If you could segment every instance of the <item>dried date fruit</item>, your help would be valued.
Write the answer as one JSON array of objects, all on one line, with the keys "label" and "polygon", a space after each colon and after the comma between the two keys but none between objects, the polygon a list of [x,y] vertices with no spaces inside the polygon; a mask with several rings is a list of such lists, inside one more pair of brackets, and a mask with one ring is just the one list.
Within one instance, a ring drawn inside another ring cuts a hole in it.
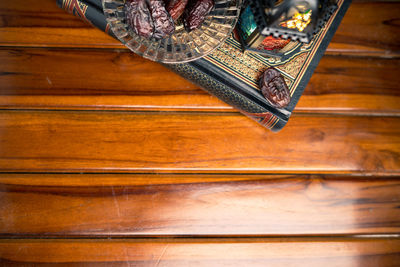
[{"label": "dried date fruit", "polygon": [[290,102],[291,98],[290,96],[290,92],[285,82],[284,78],[279,71],[271,67],[266,70],[262,75],[260,81],[260,85],[261,91],[265,98],[274,106],[279,108],[283,108],[287,106]]},{"label": "dried date fruit", "polygon": [[149,2],[149,6],[154,25],[154,32],[153,37],[157,39],[159,39],[164,38],[164,37],[173,33],[175,29],[174,21],[170,15],[166,10],[164,2],[161,0],[150,0]]},{"label": "dried date fruit", "polygon": [[212,0],[190,0],[184,13],[184,25],[187,31],[189,32],[195,29],[199,28],[204,21],[205,17],[207,16],[214,6],[214,1]]},{"label": "dried date fruit", "polygon": [[175,22],[176,21],[177,21],[179,17],[183,14],[184,11],[186,6],[187,6],[188,0],[170,0],[167,6],[167,10]]},{"label": "dried date fruit", "polygon": [[151,16],[151,13],[145,0],[128,0],[125,5],[125,11],[127,22],[129,26],[135,33],[146,38],[152,38],[154,31],[154,25],[153,20]]}]

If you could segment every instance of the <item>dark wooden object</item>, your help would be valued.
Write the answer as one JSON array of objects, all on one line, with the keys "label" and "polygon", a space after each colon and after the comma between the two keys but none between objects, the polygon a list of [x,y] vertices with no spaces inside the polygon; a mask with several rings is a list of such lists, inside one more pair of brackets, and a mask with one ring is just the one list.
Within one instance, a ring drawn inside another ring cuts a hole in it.
[{"label": "dark wooden object", "polygon": [[34,0],[0,1],[0,230],[0,260],[3,265],[36,263],[192,266],[196,265],[273,266],[394,266],[400,262],[400,75],[400,31],[398,26],[400,2],[354,1],[319,65],[287,126],[278,134],[271,133],[215,98],[161,66],[133,55],[113,39],[57,8],[53,0],[42,0],[40,9]]}]

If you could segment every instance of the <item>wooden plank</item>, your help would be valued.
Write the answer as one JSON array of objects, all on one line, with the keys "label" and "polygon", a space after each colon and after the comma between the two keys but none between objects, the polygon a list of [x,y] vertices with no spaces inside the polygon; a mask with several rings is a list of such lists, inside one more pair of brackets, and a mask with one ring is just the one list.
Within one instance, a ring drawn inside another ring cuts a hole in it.
[{"label": "wooden plank", "polygon": [[[216,98],[209,96],[206,92],[160,65],[131,54],[120,51],[114,52],[101,50],[89,51],[58,49],[2,49],[0,53],[0,82],[1,86],[0,101],[0,109],[76,109],[165,110],[228,111],[234,111],[231,107]],[[298,113],[316,112],[320,113],[377,114],[389,115],[400,114],[400,91],[398,91],[400,59],[378,59],[325,56],[321,61],[295,110]]]},{"label": "wooden plank", "polygon": [[400,80],[395,74],[400,66],[400,61],[394,60],[386,60],[367,58],[338,57],[324,56],[320,62],[309,82],[294,112],[350,113],[379,114],[398,114],[400,105],[394,102],[399,100],[400,94],[398,87]]},{"label": "wooden plank", "polygon": [[62,112],[2,111],[0,115],[0,170],[4,172],[46,172],[50,171],[85,172],[198,172],[310,173],[328,173],[399,174],[400,164],[399,158],[400,148],[400,117],[294,116],[285,128],[278,134],[271,133],[246,117],[237,114],[159,113],[113,112]]},{"label": "wooden plank", "polygon": [[[0,46],[8,46],[81,47],[124,48],[119,43],[103,33],[94,29],[56,7],[53,0],[42,1],[39,6],[35,0],[16,0],[0,2],[0,14],[5,22],[0,29]],[[370,55],[388,57],[398,57],[400,48],[400,29],[395,25],[400,16],[397,11],[400,6],[399,2],[376,2],[354,1],[351,5],[328,49],[328,53],[337,54],[351,54]]]},{"label": "wooden plank", "polygon": [[364,55],[388,57],[398,57],[400,49],[400,29],[397,23],[400,17],[399,13],[400,3],[397,1],[389,2],[377,1],[355,2],[353,1],[334,36],[330,45],[328,51],[333,54],[337,53],[342,54],[355,54],[354,51],[358,51],[359,55]]},{"label": "wooden plank", "polygon": [[216,236],[323,235],[380,234],[400,232],[400,182],[398,178],[394,179],[373,176],[368,179],[351,177],[298,176],[244,175],[240,176],[196,175],[110,175],[100,174],[96,175],[26,174],[1,174],[0,179],[0,197],[2,205],[0,212],[0,237],[66,237],[139,236]]},{"label": "wooden plank", "polygon": [[32,27],[44,27],[55,28],[59,27],[74,28],[84,28],[82,27],[90,28],[91,26],[84,23],[79,19],[65,12],[56,6],[56,1],[52,0],[43,0],[39,3],[34,0],[15,0],[13,1],[1,1],[0,4],[1,27],[4,28],[9,27],[13,28]]},{"label": "wooden plank", "polygon": [[195,240],[191,239],[179,240],[174,239],[158,240],[125,240],[118,240],[0,240],[0,257],[3,264],[23,265],[52,264],[76,265],[117,266],[133,265],[148,266],[268,266],[380,266],[395,266],[400,260],[400,239],[391,240],[383,239],[339,239],[328,240],[320,239],[313,240],[301,239],[265,239],[247,240],[217,239]]},{"label": "wooden plank", "polygon": [[[3,73],[0,77],[1,91],[2,95],[85,95],[122,95],[126,96],[135,95],[157,95],[192,94],[199,92],[206,94],[196,86],[180,77],[161,65],[144,59],[131,53],[123,52],[88,51],[33,49],[11,49],[9,50],[0,50],[0,68]],[[154,79],[157,75],[158,79]]]}]

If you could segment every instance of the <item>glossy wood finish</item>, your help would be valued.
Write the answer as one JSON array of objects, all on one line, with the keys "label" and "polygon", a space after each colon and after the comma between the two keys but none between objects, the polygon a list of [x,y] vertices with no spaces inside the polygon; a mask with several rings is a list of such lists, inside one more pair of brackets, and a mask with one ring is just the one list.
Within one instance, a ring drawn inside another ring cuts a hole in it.
[{"label": "glossy wood finish", "polygon": [[289,176],[239,176],[187,175],[181,176],[169,175],[15,175],[4,174],[0,176],[0,185],[3,207],[0,211],[0,236],[70,236],[99,236],[188,235],[259,235],[306,235],[400,233],[400,180],[377,177],[356,181],[350,177],[343,177],[339,180],[327,177]]},{"label": "glossy wood finish", "polygon": [[[113,52],[102,50],[87,51],[59,49],[2,49],[0,53],[0,67],[4,73],[0,77],[1,90],[0,107],[10,109],[78,109],[165,110],[214,111],[235,111],[231,107],[212,97],[198,87],[180,77],[159,64],[146,60],[125,51]],[[400,95],[397,78],[400,65],[400,59],[376,59],[327,56],[322,59],[294,113],[318,112],[325,113],[376,114],[391,115],[400,113]],[[94,64],[101,71],[93,71]],[[338,78],[347,81],[338,83]],[[155,75],[159,79],[152,79]]]},{"label": "glossy wood finish", "polygon": [[63,265],[220,266],[396,266],[400,260],[400,183],[400,85],[399,66],[400,30],[398,26],[400,2],[354,1],[319,65],[287,126],[278,134],[271,133],[215,98],[161,66],[131,54],[115,40],[57,8],[53,0],[33,1],[33,0],[0,1],[0,205],[0,265],[27,265],[50,264]]},{"label": "glossy wood finish", "polygon": [[400,240],[374,239],[370,240],[356,239],[333,239],[329,242],[319,239],[312,241],[305,239],[263,239],[216,239],[206,239],[200,240],[196,239],[136,240],[41,240],[8,240],[0,241],[0,249],[1,261],[5,264],[17,264],[62,263],[70,265],[121,266],[131,265],[138,266],[256,266],[369,266],[393,266],[393,263],[400,261]]},{"label": "glossy wood finish", "polygon": [[[4,2],[0,4],[0,15],[3,19],[0,25],[0,46],[62,47],[113,48],[125,48],[117,41],[72,17],[56,7],[53,0],[42,0],[40,9],[34,0],[15,0],[10,3]],[[398,57],[400,39],[397,21],[399,17],[397,2],[383,1],[370,2],[354,0],[342,22],[328,49],[328,53],[353,54],[355,51],[364,55],[369,55],[391,57]]]},{"label": "glossy wood finish", "polygon": [[0,130],[2,138],[0,153],[0,172],[103,172],[168,172],[173,173],[188,172],[311,173],[354,173],[377,174],[399,174],[400,164],[400,117],[394,117],[304,116],[294,116],[279,134],[269,132],[249,119],[237,114],[202,114],[166,113],[162,114],[121,112],[74,112],[2,111],[0,115]]}]

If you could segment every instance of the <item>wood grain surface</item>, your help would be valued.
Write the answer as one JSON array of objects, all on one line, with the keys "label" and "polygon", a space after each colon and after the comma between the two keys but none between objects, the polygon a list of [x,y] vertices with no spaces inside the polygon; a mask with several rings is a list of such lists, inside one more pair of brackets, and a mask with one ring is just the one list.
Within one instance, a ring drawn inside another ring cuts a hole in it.
[{"label": "wood grain surface", "polygon": [[375,234],[396,233],[400,231],[400,180],[381,177],[372,177],[356,181],[352,177],[294,176],[253,176],[155,175],[28,175],[2,174],[0,178],[0,185],[2,208],[0,212],[0,236],[86,236],[109,236],[182,235],[186,236],[219,235],[284,235]]},{"label": "wood grain surface", "polygon": [[78,112],[2,111],[0,115],[1,148],[0,153],[0,172],[99,172],[103,171],[112,172],[208,172],[315,173],[353,173],[376,174],[399,174],[400,136],[400,117],[304,116],[293,116],[286,127],[278,134],[269,132],[249,119],[235,114],[161,113],[163,114],[128,112]]},{"label": "wood grain surface", "polygon": [[[15,0],[10,3],[4,2],[0,3],[0,15],[3,19],[0,23],[0,46],[66,47],[107,48],[124,48],[119,42],[64,12],[56,6],[53,0],[42,0],[39,8],[35,0]],[[335,54],[351,54],[358,53],[362,55],[392,57],[398,57],[400,46],[400,31],[397,24],[400,16],[398,10],[398,3],[389,1],[359,1],[355,0],[351,5],[329,47],[327,52]]]},{"label": "wood grain surface", "polygon": [[134,55],[115,40],[57,7],[54,0],[0,1],[0,204],[0,265],[151,266],[364,266],[396,266],[400,260],[400,98],[399,83],[400,52],[399,1],[353,1],[344,19],[310,81],[287,126],[278,135],[270,132],[162,66]]},{"label": "wood grain surface", "polygon": [[0,241],[0,259],[2,263],[23,266],[41,263],[86,266],[125,266],[129,265],[138,266],[272,266],[359,266],[373,267],[378,266],[386,267],[400,261],[400,240],[374,239],[370,240],[356,239],[333,239],[329,241],[318,239],[314,240],[300,239],[242,239],[238,240],[230,239],[186,239],[180,240],[174,239],[150,240],[146,239],[132,240],[8,240]]},{"label": "wood grain surface", "polygon": [[[161,65],[141,58],[125,51],[112,52],[101,50],[82,51],[62,49],[1,49],[0,54],[0,67],[2,71],[0,78],[1,87],[0,108],[11,109],[106,109],[133,110],[154,110],[235,111],[231,107],[212,97],[198,87],[180,77]],[[378,114],[391,115],[400,113],[400,92],[398,88],[398,70],[400,66],[400,59],[376,59],[326,56],[321,60],[294,113],[318,112],[323,113]],[[93,66],[103,71],[93,71]]]}]

